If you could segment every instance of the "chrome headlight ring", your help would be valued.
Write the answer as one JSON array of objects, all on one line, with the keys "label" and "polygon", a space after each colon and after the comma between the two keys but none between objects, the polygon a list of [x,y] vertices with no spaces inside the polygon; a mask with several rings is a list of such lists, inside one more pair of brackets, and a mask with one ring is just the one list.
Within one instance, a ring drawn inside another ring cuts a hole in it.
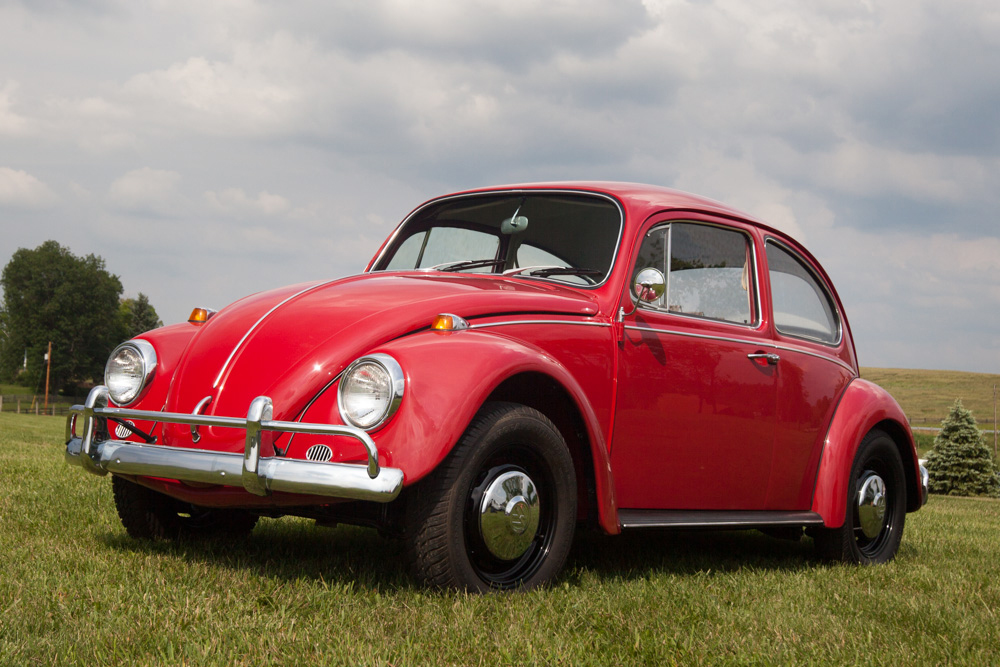
[{"label": "chrome headlight ring", "polygon": [[361,357],[350,364],[343,373],[339,381],[337,401],[340,414],[345,423],[367,431],[373,431],[382,427],[397,411],[404,393],[405,381],[402,369],[396,360],[386,354],[378,353]]},{"label": "chrome headlight ring", "polygon": [[104,381],[109,391],[109,397],[116,405],[125,406],[131,404],[140,398],[154,377],[157,364],[157,356],[151,343],[141,339],[134,339],[120,345],[112,352],[106,365]]}]

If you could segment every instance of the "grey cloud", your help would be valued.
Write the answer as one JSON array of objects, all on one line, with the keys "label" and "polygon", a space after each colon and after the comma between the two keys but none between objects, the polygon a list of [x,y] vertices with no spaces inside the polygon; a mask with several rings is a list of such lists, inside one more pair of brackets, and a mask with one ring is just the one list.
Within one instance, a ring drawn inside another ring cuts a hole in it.
[{"label": "grey cloud", "polygon": [[381,0],[360,3],[349,0],[338,0],[293,19],[297,32],[311,36],[330,48],[350,52],[360,59],[382,51],[399,51],[444,62],[455,61],[493,65],[512,70],[522,70],[531,64],[548,61],[561,52],[591,56],[611,52],[651,22],[641,2],[630,0],[611,3],[594,0],[538,3],[520,0],[499,3],[480,0],[457,3],[415,3]]},{"label": "grey cloud", "polygon": [[[498,182],[572,178],[632,180],[679,186],[727,201],[803,237],[830,270],[844,296],[865,363],[930,364],[918,350],[941,346],[946,326],[920,327],[918,313],[933,307],[942,321],[964,319],[963,293],[974,295],[982,325],[969,329],[963,347],[982,350],[999,324],[1000,286],[993,270],[954,278],[950,254],[995,241],[996,182],[1000,179],[999,75],[995,71],[1000,31],[988,4],[893,0],[876,3],[690,2],[532,2],[414,3],[395,1],[294,4],[247,2],[221,4],[180,0],[171,3],[11,4],[0,6],[0,167],[35,178],[50,194],[45,208],[6,207],[0,258],[53,237],[79,253],[101,253],[131,292],[147,292],[166,322],[182,319],[194,305],[220,306],[256,289],[358,272],[394,224],[423,199],[448,191]],[[927,282],[911,266],[926,266],[941,287],[923,301],[909,283]],[[981,362],[957,351],[946,363],[971,369]],[[945,243],[934,236],[944,229],[957,241]]]}]

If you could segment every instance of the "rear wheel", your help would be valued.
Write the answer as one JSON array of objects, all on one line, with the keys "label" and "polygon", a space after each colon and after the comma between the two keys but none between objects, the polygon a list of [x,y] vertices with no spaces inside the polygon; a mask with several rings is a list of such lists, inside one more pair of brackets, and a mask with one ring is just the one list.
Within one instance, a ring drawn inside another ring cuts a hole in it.
[{"label": "rear wheel", "polygon": [[215,509],[196,506],[172,498],[120,477],[112,476],[112,485],[116,509],[123,525],[130,536],[139,539],[162,539],[222,537],[242,537],[250,534],[259,519],[257,515],[241,510]]},{"label": "rear wheel", "polygon": [[895,444],[888,435],[880,431],[872,431],[863,440],[855,457],[848,489],[848,501],[844,525],[835,529],[818,529],[815,534],[816,547],[821,557],[853,563],[869,564],[884,563],[893,559],[900,544],[905,520],[906,484],[901,460]]},{"label": "rear wheel", "polygon": [[522,405],[506,403],[490,403],[483,408],[445,461],[416,487],[411,503],[411,525],[417,526],[409,544],[417,577],[430,585],[479,591],[535,588],[552,580],[563,566],[573,538],[576,516],[576,481],[573,461],[560,433],[550,421],[538,411]]}]

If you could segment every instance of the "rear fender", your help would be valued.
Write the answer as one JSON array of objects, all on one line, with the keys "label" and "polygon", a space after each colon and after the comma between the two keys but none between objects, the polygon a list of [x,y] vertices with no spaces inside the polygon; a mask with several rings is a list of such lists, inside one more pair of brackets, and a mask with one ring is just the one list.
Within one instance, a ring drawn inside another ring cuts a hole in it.
[{"label": "rear fender", "polygon": [[821,516],[826,527],[835,528],[843,525],[846,514],[848,486],[855,456],[862,440],[873,428],[883,430],[894,440],[899,450],[907,483],[907,511],[914,511],[921,506],[921,485],[915,445],[907,419],[897,402],[884,389],[873,383],[856,377],[845,390],[834,414],[824,445],[813,497],[812,510]]}]

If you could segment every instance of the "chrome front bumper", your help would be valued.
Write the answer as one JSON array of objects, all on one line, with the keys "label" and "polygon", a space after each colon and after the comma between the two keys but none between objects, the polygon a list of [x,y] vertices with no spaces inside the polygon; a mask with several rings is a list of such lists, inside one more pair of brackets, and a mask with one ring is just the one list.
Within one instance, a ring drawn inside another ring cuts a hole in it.
[{"label": "chrome front bumper", "polygon": [[[252,401],[246,418],[238,418],[135,410],[108,407],[108,389],[98,385],[88,395],[85,405],[72,407],[66,426],[66,461],[98,475],[115,473],[240,487],[258,496],[267,496],[273,491],[382,502],[389,502],[397,497],[402,487],[403,473],[400,469],[380,467],[376,446],[368,434],[354,427],[279,421],[272,421],[273,408],[270,398],[262,396]],[[94,441],[97,421],[106,418],[146,420],[156,422],[246,429],[244,454],[220,452],[114,440]],[[275,457],[260,457],[262,431],[319,434],[351,437],[361,442],[368,454],[368,465],[308,461]],[[83,419],[82,436],[75,433],[79,418]]]},{"label": "chrome front bumper", "polygon": [[929,472],[923,464],[923,460],[921,460],[919,464],[919,468],[922,490],[922,496],[921,507],[927,502],[929,494]]}]

